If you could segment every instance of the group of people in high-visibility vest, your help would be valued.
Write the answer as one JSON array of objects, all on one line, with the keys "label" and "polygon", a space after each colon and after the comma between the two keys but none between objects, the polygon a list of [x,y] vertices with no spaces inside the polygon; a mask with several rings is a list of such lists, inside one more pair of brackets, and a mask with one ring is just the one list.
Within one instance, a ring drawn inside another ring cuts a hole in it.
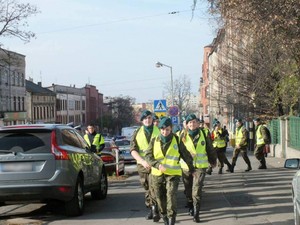
[{"label": "group of people in high-visibility vest", "polygon": [[[249,171],[252,169],[250,161],[247,155],[247,131],[243,125],[242,120],[237,120],[236,139],[236,145],[231,164],[227,159],[225,154],[227,144],[225,132],[221,127],[220,122],[216,121],[212,132],[205,126],[204,121],[199,119],[193,114],[188,115],[183,122],[184,128],[176,133],[172,133],[172,122],[170,118],[166,117],[156,118],[148,109],[141,113],[140,119],[143,125],[137,129],[131,139],[131,153],[137,162],[137,169],[140,177],[140,181],[145,190],[145,204],[149,211],[145,218],[157,222],[162,218],[165,225],[174,225],[176,220],[177,210],[177,190],[181,178],[184,184],[188,210],[194,222],[200,223],[200,208],[203,184],[206,174],[211,174],[212,170],[216,166],[218,158],[219,175],[223,173],[224,164],[227,164],[227,171],[234,172],[234,168],[238,156],[240,152],[248,166],[245,171]],[[262,153],[262,145],[268,141],[264,139],[263,128],[259,125],[260,120],[256,119],[257,132],[256,136],[258,141],[256,146],[255,155],[261,162],[259,169],[265,169],[266,165],[264,157]]]}]

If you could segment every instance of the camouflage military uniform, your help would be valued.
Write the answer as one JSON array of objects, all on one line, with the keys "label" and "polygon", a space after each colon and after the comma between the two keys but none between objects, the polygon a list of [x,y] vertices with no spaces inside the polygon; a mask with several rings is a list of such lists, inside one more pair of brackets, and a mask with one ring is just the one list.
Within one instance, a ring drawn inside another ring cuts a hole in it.
[{"label": "camouflage military uniform", "polygon": [[[177,196],[178,186],[180,181],[181,175],[169,175],[163,173],[162,175],[158,176],[153,175],[152,178],[153,178],[152,182],[154,189],[156,193],[157,201],[161,215],[162,215],[164,220],[168,218],[174,222],[177,214]],[[154,168],[158,169],[161,162],[156,159],[155,158],[153,153],[154,149],[154,143],[156,138],[153,138],[150,143],[145,156],[147,162]],[[179,152],[181,158],[186,161],[190,169],[190,172],[193,172],[194,169],[193,164],[193,160],[190,154],[186,149],[182,149],[177,147],[175,149],[177,148]],[[158,137],[163,155],[166,155],[168,149],[174,146],[170,146],[172,141],[175,136],[178,144],[178,139],[177,135],[171,134],[172,136],[171,140],[165,143]],[[169,224],[173,222],[167,223]]]}]

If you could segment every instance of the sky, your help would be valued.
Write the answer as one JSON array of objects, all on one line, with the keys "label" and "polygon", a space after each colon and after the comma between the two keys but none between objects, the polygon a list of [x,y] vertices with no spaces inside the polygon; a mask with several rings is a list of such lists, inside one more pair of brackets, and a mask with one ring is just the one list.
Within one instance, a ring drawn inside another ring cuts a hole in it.
[{"label": "sky", "polygon": [[193,15],[191,8],[194,0],[41,0],[18,0],[21,2],[36,5],[40,13],[28,19],[29,26],[27,29],[35,33],[36,37],[27,44],[16,38],[1,39],[4,48],[17,52],[26,56],[26,79],[33,78],[34,83],[41,82],[43,87],[51,86],[53,83],[68,86],[83,87],[87,84],[95,85],[101,94],[107,97],[129,96],[135,98],[137,103],[146,102],[163,98],[165,84],[171,84],[171,70],[167,67],[155,67],[157,61],[172,67],[174,81],[184,75],[190,79],[192,86],[192,92],[196,94],[199,88],[199,81],[202,73],[203,51],[204,47],[211,43],[216,34],[211,17],[207,12],[208,5],[205,0],[200,0]]}]

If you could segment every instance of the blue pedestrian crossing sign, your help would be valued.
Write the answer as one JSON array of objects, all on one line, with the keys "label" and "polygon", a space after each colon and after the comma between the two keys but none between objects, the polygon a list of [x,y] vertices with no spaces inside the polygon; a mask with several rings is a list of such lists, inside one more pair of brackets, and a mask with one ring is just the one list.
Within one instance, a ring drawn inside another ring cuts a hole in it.
[{"label": "blue pedestrian crossing sign", "polygon": [[154,112],[166,112],[167,110],[166,104],[166,100],[154,100]]}]

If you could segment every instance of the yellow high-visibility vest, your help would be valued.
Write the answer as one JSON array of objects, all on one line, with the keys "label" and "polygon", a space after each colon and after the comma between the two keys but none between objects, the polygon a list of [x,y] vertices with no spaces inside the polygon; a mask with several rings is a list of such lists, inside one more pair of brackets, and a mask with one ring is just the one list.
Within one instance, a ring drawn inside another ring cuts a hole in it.
[{"label": "yellow high-visibility vest", "polygon": [[[145,156],[145,152],[149,145],[145,133],[143,125],[138,131],[136,138],[137,144],[139,148],[139,154],[144,160]],[[150,141],[153,137],[157,137],[160,133],[159,128],[155,126],[153,126],[153,130]]]},{"label": "yellow high-visibility vest", "polygon": [[[236,135],[235,139],[236,137],[235,143],[236,141],[236,145],[240,144],[241,141],[243,137],[243,132],[242,132],[245,128],[243,125],[240,129],[236,128],[236,133],[235,137]],[[247,145],[247,141],[246,144],[245,142],[243,146],[246,146]]]},{"label": "yellow high-visibility vest", "polygon": [[161,171],[157,169],[152,167],[151,172],[151,174],[155,176],[159,176],[163,174],[170,175],[177,175],[181,176],[182,174],[181,168],[179,162],[180,155],[179,151],[179,147],[177,143],[176,138],[177,137],[173,136],[171,143],[165,155],[164,156],[161,147],[160,139],[156,136],[153,147],[153,154],[155,159],[159,161],[161,165],[163,165],[166,169],[166,171],[162,173]]},{"label": "yellow high-visibility vest", "polygon": [[[220,135],[216,133],[218,132],[214,131],[213,132],[214,136],[213,147],[222,148],[226,146],[226,143],[224,139],[221,139]],[[223,133],[222,132],[221,128],[220,130],[218,130],[219,133]]]},{"label": "yellow high-visibility vest", "polygon": [[[194,166],[197,168],[206,168],[209,166],[207,154],[206,149],[206,141],[204,135],[201,135],[197,143],[196,148],[195,147],[193,141],[189,135],[187,135],[184,144],[186,148],[191,154],[195,155],[194,160]],[[181,158],[180,163],[182,169],[187,170],[189,169],[186,163]],[[202,133],[203,134],[205,132],[200,131],[200,133]]]},{"label": "yellow high-visibility vest", "polygon": [[262,125],[259,125],[256,131],[256,143],[257,145],[261,145],[265,144],[262,134],[260,130]]}]

